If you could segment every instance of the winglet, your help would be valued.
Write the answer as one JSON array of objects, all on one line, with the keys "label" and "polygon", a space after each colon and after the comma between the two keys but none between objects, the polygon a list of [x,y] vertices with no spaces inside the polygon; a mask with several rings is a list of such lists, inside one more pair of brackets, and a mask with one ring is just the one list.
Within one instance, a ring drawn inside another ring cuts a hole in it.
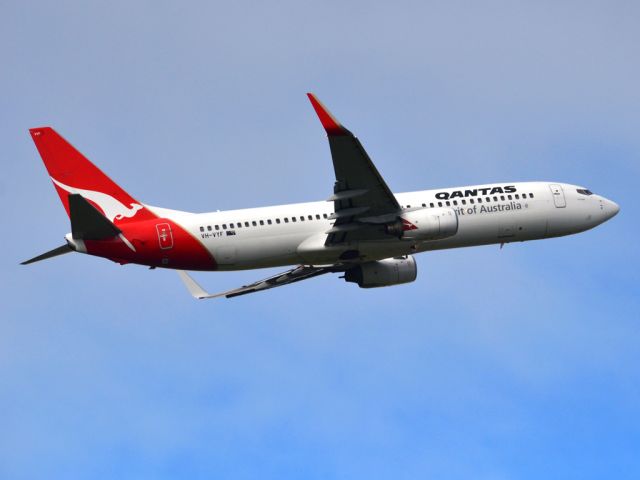
[{"label": "winglet", "polygon": [[306,93],[323,126],[329,136],[343,136],[351,134],[348,130],[340,124],[340,123],[318,99],[313,93]]},{"label": "winglet", "polygon": [[177,270],[178,274],[190,293],[194,298],[199,299],[213,298],[219,295],[212,295],[205,291],[192,277],[182,270]]}]

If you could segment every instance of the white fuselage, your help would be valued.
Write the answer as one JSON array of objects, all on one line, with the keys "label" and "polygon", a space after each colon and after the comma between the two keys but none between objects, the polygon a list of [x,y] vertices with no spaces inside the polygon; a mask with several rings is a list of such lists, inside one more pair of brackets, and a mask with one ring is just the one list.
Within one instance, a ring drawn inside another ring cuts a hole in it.
[{"label": "white fuselage", "polygon": [[[313,265],[335,264],[346,249],[359,251],[365,260],[377,260],[431,250],[532,240],[573,234],[593,228],[615,215],[619,209],[615,203],[595,194],[586,195],[578,192],[581,187],[569,184],[549,182],[526,182],[522,183],[505,183],[420,191],[396,194],[396,198],[406,212],[424,208],[450,207],[457,213],[458,229],[456,234],[448,238],[430,241],[416,241],[392,238],[378,241],[355,242],[329,247],[325,246],[326,233],[335,222],[330,217],[333,212],[333,203],[325,201],[196,214],[151,207],[152,210],[180,224],[206,247],[216,261],[218,270],[237,270],[298,264]],[[505,193],[491,193],[491,188],[502,187]]]}]

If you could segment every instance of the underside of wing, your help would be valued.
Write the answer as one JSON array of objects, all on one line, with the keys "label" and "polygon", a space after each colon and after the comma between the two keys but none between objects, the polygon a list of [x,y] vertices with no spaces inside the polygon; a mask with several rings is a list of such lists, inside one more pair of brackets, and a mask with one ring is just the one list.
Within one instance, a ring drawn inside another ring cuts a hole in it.
[{"label": "underside of wing", "polygon": [[211,294],[204,290],[189,274],[184,271],[177,271],[192,296],[197,299],[203,299],[223,297],[230,298],[282,286],[328,273],[337,270],[331,267],[321,267],[303,266],[301,265],[287,271],[259,281],[231,290],[215,294]]}]

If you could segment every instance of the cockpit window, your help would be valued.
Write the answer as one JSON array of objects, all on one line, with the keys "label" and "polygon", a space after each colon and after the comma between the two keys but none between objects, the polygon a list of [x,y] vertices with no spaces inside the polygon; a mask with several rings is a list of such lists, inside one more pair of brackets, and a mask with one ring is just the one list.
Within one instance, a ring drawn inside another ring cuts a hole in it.
[{"label": "cockpit window", "polygon": [[577,192],[580,194],[590,196],[588,195],[593,195],[593,194],[590,190],[586,189],[577,189]]}]

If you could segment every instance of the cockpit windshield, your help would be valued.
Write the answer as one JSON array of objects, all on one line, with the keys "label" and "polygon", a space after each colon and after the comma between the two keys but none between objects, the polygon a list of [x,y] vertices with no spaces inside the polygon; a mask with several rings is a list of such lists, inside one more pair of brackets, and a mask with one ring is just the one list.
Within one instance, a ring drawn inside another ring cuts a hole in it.
[{"label": "cockpit windshield", "polygon": [[590,196],[588,195],[593,195],[593,194],[590,190],[586,189],[577,189],[577,192],[580,194]]}]

